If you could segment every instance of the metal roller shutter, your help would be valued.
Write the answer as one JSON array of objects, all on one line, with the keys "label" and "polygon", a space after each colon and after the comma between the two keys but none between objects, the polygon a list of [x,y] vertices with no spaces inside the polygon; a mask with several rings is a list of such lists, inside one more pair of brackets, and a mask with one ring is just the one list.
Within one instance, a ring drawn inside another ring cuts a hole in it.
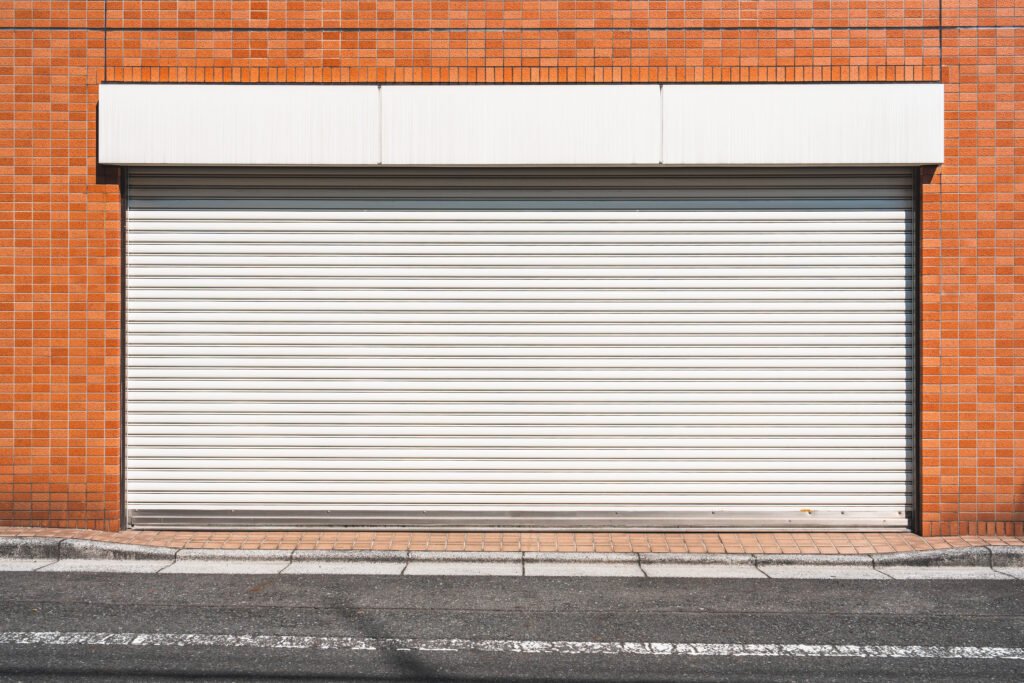
[{"label": "metal roller shutter", "polygon": [[130,523],[138,527],[388,525],[598,527],[906,527],[911,501],[913,370],[913,176],[905,169],[588,169],[133,169],[128,182],[126,308],[126,501]]}]

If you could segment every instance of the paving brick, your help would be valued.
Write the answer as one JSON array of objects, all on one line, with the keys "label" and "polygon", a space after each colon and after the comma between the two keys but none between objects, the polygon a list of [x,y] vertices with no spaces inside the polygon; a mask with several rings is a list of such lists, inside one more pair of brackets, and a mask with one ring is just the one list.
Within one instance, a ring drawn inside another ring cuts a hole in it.
[{"label": "paving brick", "polygon": [[[688,563],[753,564],[755,554],[765,562],[766,550],[790,545],[795,535],[791,532],[763,533],[628,533],[502,532],[497,534],[473,532],[341,531],[278,532],[274,531],[223,532],[211,531],[104,531],[0,526],[0,557],[13,547],[22,552],[27,545],[21,539],[44,539],[42,547],[55,548],[64,538],[153,549],[156,556],[163,557],[169,549],[183,559],[249,557],[240,547],[255,547],[265,559],[307,561],[382,559],[404,561],[412,555],[418,559],[480,559],[479,553],[488,553],[492,559],[519,559],[521,551],[532,557],[555,553],[567,560],[566,554],[599,552],[599,548],[612,546],[629,555],[627,561]],[[1024,538],[1007,536],[939,537],[924,538],[905,532],[823,532],[800,534],[801,545],[778,557],[777,563],[796,561],[802,556],[824,556],[810,561],[852,563],[872,561],[863,555],[991,547],[1001,562],[1015,562],[1024,552]],[[850,554],[836,553],[836,548],[852,550]],[[440,550],[421,550],[429,546],[440,546]],[[971,555],[960,551],[959,558]],[[1,541],[12,537],[16,542]]]}]

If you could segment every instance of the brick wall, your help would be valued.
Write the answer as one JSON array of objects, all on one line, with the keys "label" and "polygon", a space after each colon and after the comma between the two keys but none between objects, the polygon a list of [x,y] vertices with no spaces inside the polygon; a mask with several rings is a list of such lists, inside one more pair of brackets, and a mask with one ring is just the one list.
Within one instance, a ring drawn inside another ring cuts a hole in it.
[{"label": "brick wall", "polygon": [[1022,367],[1024,284],[1015,260],[1024,248],[1015,241],[1024,219],[1024,106],[1024,0],[660,0],[0,0],[0,190],[2,345],[0,417],[0,465],[0,523],[114,529],[119,523],[120,204],[118,186],[95,167],[95,106],[99,81],[240,82],[651,82],[944,81],[947,85],[947,161],[924,186],[922,246],[922,472],[923,528],[926,534],[1024,533],[1024,435],[1017,422]]},{"label": "brick wall", "polygon": [[[119,526],[119,446],[120,204],[118,186],[98,182],[95,164],[95,107],[104,64],[103,2],[4,2],[0,4],[0,295],[0,514],[0,523],[51,525],[111,529]],[[33,30],[9,28],[35,25]]]},{"label": "brick wall", "polygon": [[1024,260],[1024,218],[1024,30],[1024,1],[1007,2],[947,2],[943,3],[942,74],[946,87],[946,160],[933,180],[924,187],[922,231],[922,366],[922,489],[925,534],[1024,533],[1024,421],[1024,366]]}]

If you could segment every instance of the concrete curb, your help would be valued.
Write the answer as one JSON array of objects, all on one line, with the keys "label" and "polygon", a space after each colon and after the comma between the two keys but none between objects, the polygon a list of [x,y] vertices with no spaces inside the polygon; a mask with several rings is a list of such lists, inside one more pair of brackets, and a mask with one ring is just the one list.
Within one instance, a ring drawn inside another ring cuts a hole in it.
[{"label": "concrete curb", "polygon": [[807,555],[797,554],[757,554],[753,556],[755,566],[865,566],[872,567],[874,563],[872,557],[868,555],[852,555],[830,554]]},{"label": "concrete curb", "polygon": [[944,567],[1013,568],[1024,567],[1024,546],[987,546],[865,555],[662,553],[502,552],[430,551],[185,549],[49,537],[0,537],[0,560],[67,559],[83,560],[256,561],[312,562],[325,563],[355,562],[362,563],[453,563],[545,565],[608,565],[751,566],[755,567],[792,566],[820,567],[824,566],[893,567]]},{"label": "concrete curb", "polygon": [[667,564],[690,565],[716,565],[739,566],[755,566],[755,556],[751,554],[741,553],[719,554],[707,553],[639,553],[640,564]]},{"label": "concrete curb", "polygon": [[472,562],[479,563],[521,563],[522,557],[520,552],[491,552],[447,551],[410,551],[408,557],[409,562],[457,562],[468,563]]},{"label": "concrete curb", "polygon": [[409,551],[382,551],[360,550],[343,551],[333,550],[294,550],[291,556],[292,562],[406,562],[409,558]]},{"label": "concrete curb", "polygon": [[623,564],[637,565],[640,561],[639,553],[595,553],[573,552],[522,552],[523,562],[527,564],[552,563]]},{"label": "concrete curb", "polygon": [[903,552],[872,555],[875,567],[909,566],[914,567],[992,567],[992,554],[988,546],[910,552]]},{"label": "concrete curb", "polygon": [[263,550],[255,549],[251,550],[233,549],[182,549],[177,551],[176,560],[240,561],[290,561],[294,551],[288,550]]},{"label": "concrete curb", "polygon": [[44,537],[0,537],[0,558],[7,559],[59,559],[59,548],[64,539]]},{"label": "concrete curb", "polygon": [[177,549],[157,546],[146,546],[74,539],[66,539],[59,544],[59,559],[118,560],[174,560],[179,551]]},{"label": "concrete curb", "polygon": [[987,546],[991,554],[991,565],[993,568],[1002,567],[1024,567],[1024,546]]}]

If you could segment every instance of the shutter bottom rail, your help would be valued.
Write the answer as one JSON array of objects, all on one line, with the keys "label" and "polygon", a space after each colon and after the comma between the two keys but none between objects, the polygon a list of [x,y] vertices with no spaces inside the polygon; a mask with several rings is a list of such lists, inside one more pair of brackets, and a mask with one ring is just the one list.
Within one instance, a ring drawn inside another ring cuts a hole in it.
[{"label": "shutter bottom rail", "polygon": [[529,530],[568,531],[651,531],[680,532],[693,530],[708,531],[798,531],[802,530],[853,531],[890,531],[907,529],[909,508],[889,508],[798,511],[726,510],[705,511],[641,510],[616,511],[594,510],[513,511],[503,510],[433,510],[429,511],[389,510],[263,509],[128,509],[128,527],[138,529],[186,530],[199,528],[223,530],[240,529],[308,530],[380,530],[423,529],[453,531]]}]

